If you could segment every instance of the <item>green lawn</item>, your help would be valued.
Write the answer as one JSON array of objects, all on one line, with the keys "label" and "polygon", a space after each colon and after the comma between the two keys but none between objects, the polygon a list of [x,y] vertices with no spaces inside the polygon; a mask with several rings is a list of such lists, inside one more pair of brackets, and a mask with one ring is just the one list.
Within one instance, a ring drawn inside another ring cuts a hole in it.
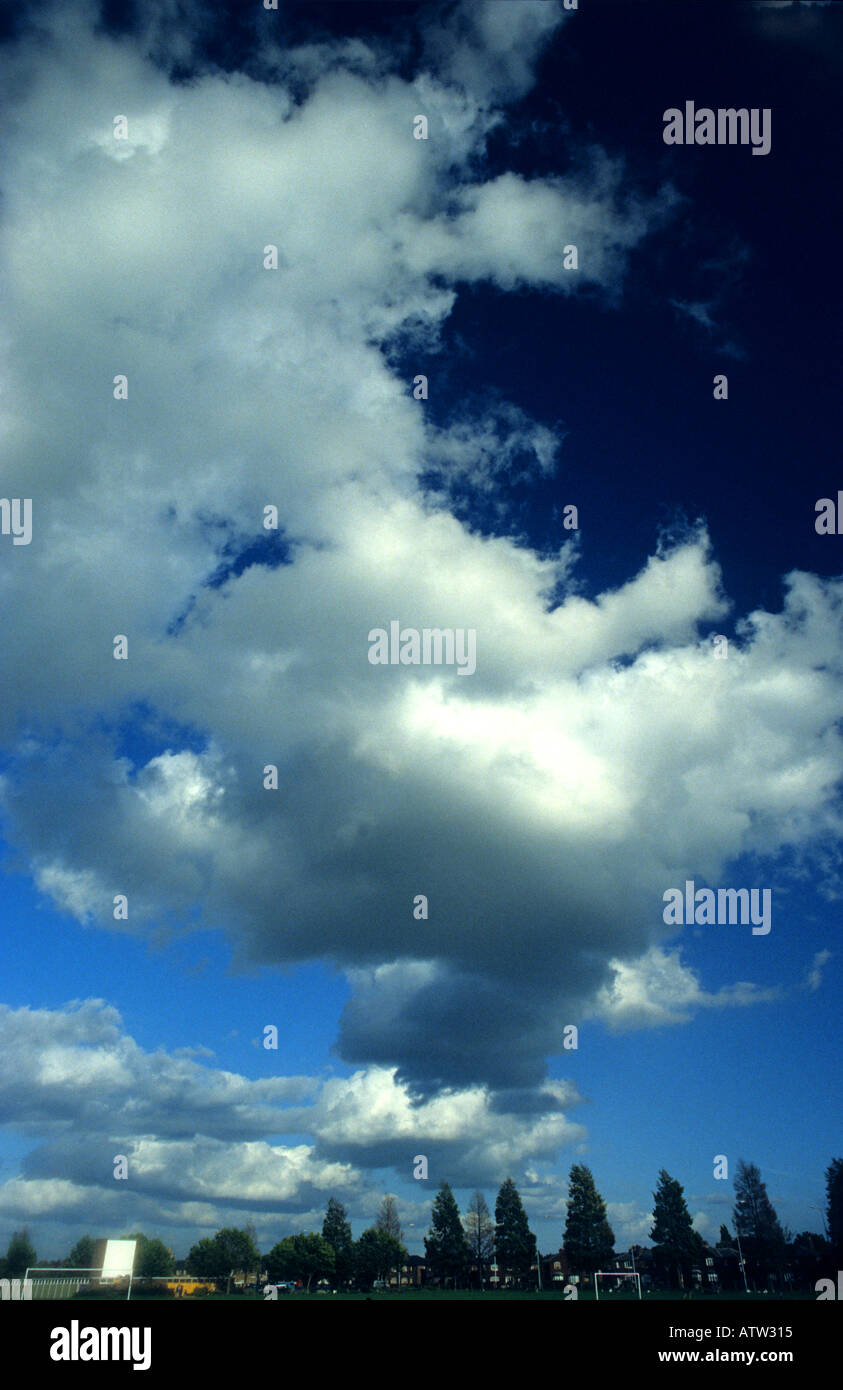
[{"label": "green lawn", "polygon": [[[402,1301],[406,1302],[427,1301],[484,1300],[488,1302],[509,1301],[566,1301],[562,1290],[552,1290],[539,1294],[535,1291],[478,1292],[465,1290],[447,1291],[421,1288],[386,1291],[375,1291],[370,1294],[356,1293],[325,1294],[321,1293],[297,1293],[279,1294],[277,1302]],[[736,1293],[715,1295],[694,1295],[688,1302],[697,1305],[731,1302],[778,1303],[794,1301],[817,1301],[814,1293],[797,1293],[782,1296]],[[136,1298],[133,1302],[162,1301],[176,1303],[223,1301],[250,1303],[275,1301],[251,1294],[214,1294],[198,1298],[175,1299],[160,1295]],[[680,1292],[658,1291],[644,1295],[644,1302],[684,1301]],[[619,1293],[600,1297],[600,1303],[637,1302],[637,1295]],[[77,1303],[108,1301],[118,1301],[112,1296],[99,1299],[89,1297],[72,1301]],[[594,1301],[594,1293],[583,1293],[578,1301]]]}]

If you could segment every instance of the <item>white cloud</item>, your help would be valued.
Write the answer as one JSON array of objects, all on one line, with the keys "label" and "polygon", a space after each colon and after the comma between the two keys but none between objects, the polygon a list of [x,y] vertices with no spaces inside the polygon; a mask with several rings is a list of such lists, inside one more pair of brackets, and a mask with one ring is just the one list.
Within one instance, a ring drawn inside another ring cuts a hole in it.
[{"label": "white cloud", "polygon": [[831,951],[825,949],[815,953],[811,966],[806,975],[803,987],[813,992],[821,987],[824,966],[834,957]]},{"label": "white cloud", "polygon": [[695,972],[681,964],[678,952],[668,952],[654,946],[636,961],[610,961],[614,976],[611,984],[603,987],[598,996],[598,1013],[615,1029],[656,1026],[686,1022],[694,1009],[742,1006],[774,1001],[782,997],[779,987],[763,989],[747,981],[721,987],[715,994],[703,990]]},{"label": "white cloud", "polygon": [[654,1216],[653,1211],[643,1212],[636,1202],[607,1202],[607,1215],[615,1236],[615,1248],[620,1251],[629,1248],[632,1244],[650,1245],[650,1232],[653,1226]]},{"label": "white cloud", "polygon": [[358,1071],[346,1080],[328,1080],[322,1086],[314,1104],[302,1118],[324,1152],[350,1154],[370,1167],[391,1164],[409,1176],[414,1145],[428,1156],[434,1186],[445,1173],[452,1184],[486,1182],[499,1183],[507,1172],[520,1169],[529,1156],[552,1156],[585,1135],[583,1126],[570,1122],[562,1109],[580,1103],[575,1087],[547,1081],[535,1094],[530,1112],[520,1113],[506,1104],[507,1097],[496,1097],[485,1087],[445,1090],[422,1103],[414,1102],[406,1085],[397,1080],[394,1068],[372,1067]]},{"label": "white cloud", "polygon": [[[519,1172],[533,1154],[552,1158],[586,1133],[563,1112],[580,1103],[575,1087],[548,1081],[521,1111],[516,1097],[495,1096],[483,1087],[447,1091],[418,1105],[390,1068],[361,1069],[345,1080],[287,1077],[254,1080],[197,1062],[189,1050],[145,1052],[123,1030],[119,1014],[100,1000],[87,1000],[60,1010],[0,1009],[0,1047],[7,1062],[0,1083],[0,1119],[33,1142],[24,1157],[22,1175],[0,1184],[0,1220],[24,1211],[45,1238],[72,1244],[77,1222],[111,1231],[145,1223],[177,1243],[195,1240],[195,1230],[254,1220],[264,1238],[279,1239],[279,1224],[299,1230],[319,1224],[328,1195],[340,1196],[356,1219],[370,1225],[377,1205],[377,1175],[387,1168],[408,1180],[417,1152],[429,1158],[429,1181],[418,1192],[436,1187],[444,1174],[453,1184],[499,1183],[506,1172]],[[426,1224],[427,1204],[402,1201],[402,1209],[416,1225]],[[113,1176],[118,1153],[128,1162],[127,1186]]]},{"label": "white cloud", "polygon": [[699,1211],[692,1217],[692,1226],[703,1239],[709,1242],[716,1236],[718,1229],[717,1224],[709,1214],[703,1211]]},{"label": "white cloud", "polygon": [[265,1133],[280,1123],[285,1103],[302,1101],[316,1084],[306,1077],[269,1078],[253,1081],[226,1071],[204,1067],[182,1050],[175,1054],[145,1052],[123,1032],[120,1014],[102,1000],[90,999],[56,1010],[0,1007],[0,1042],[7,1064],[0,1082],[0,1112],[6,1122],[28,1133],[63,1133],[73,1126],[127,1135],[154,1132],[188,1138],[199,1132],[221,1138]]},{"label": "white cloud", "polygon": [[[714,882],[738,853],[815,852],[840,831],[834,791],[843,770],[837,629],[843,585],[800,573],[787,576],[783,611],[746,617],[727,661],[715,661],[699,636],[730,609],[704,527],[662,546],[617,590],[581,596],[571,546],[545,558],[507,538],[478,536],[418,484],[432,457],[495,495],[490,439],[504,424],[504,460],[530,449],[541,472],[563,464],[555,432],[505,404],[436,430],[394,367],[396,345],[435,363],[436,337],[466,281],[618,296],[631,255],[675,204],[669,189],[647,201],[600,151],[575,179],[477,174],[503,100],[522,91],[562,14],[558,6],[488,4],[461,10],[425,41],[453,64],[402,78],[376,45],[263,53],[277,81],[202,70],[191,83],[172,83],[135,42],[94,35],[80,10],[45,11],[42,38],[25,37],[9,60],[11,101],[3,130],[5,293],[2,417],[11,494],[33,496],[35,534],[3,570],[4,640],[14,656],[0,718],[10,766],[2,784],[7,836],[60,907],[104,927],[153,932],[192,913],[228,929],[239,959],[284,965],[322,957],[347,969],[356,990],[339,1029],[343,1056],[426,1099],[445,1087],[490,1125],[484,1086],[546,1106],[545,1063],[567,1023],[599,1008],[616,1021],[671,1021],[699,1007],[754,1002],[763,992],[739,983],[710,995],[665,949],[660,895],[691,866]],[[366,633],[394,617],[413,626],[476,628],[479,670],[468,682],[440,669],[371,668]],[[207,1095],[185,1057],[166,1063],[174,1098],[187,1089],[200,1112],[244,1113],[243,1143],[256,1139],[276,1093],[219,1074]],[[259,539],[266,504],[278,505],[292,564],[254,564],[211,588],[208,578]],[[118,727],[142,709],[162,748],[137,769],[118,751]],[[537,1120],[529,1144],[549,1150],[569,1133],[556,1112]],[[495,1162],[527,1150],[506,1128],[483,1139]],[[107,136],[113,115],[128,115],[131,157],[119,159]],[[578,243],[581,270],[566,273],[558,255],[567,240]],[[406,1120],[408,1100],[387,1087],[380,1102]],[[411,138],[417,110],[430,111],[431,139]],[[415,893],[430,896],[430,922],[412,922]],[[114,924],[113,893],[129,896],[129,923]],[[129,662],[112,660],[113,634],[129,635]],[[264,764],[278,764],[280,791],[262,789]],[[264,245],[279,246],[279,271],[262,269]],[[111,398],[116,373],[129,376],[128,402]],[[426,1116],[437,1134],[448,1109]],[[141,1066],[130,1048],[116,1062]]]},{"label": "white cloud", "polygon": [[478,102],[517,97],[526,93],[533,84],[535,62],[556,28],[568,17],[558,0],[524,0],[516,6],[508,0],[461,0],[448,24],[432,23],[427,27],[426,37],[429,57],[446,78],[469,90]]}]

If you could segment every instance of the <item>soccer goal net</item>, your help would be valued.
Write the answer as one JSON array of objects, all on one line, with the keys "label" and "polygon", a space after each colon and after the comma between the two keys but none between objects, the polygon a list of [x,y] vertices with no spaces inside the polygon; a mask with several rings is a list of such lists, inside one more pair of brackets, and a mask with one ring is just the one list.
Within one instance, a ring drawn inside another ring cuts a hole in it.
[{"label": "soccer goal net", "polygon": [[37,1267],[26,1270],[26,1280],[30,1286],[29,1298],[33,1300],[57,1300],[71,1298],[84,1289],[88,1289],[101,1282],[101,1268],[92,1269],[59,1267]]},{"label": "soccer goal net", "polygon": [[[604,1286],[604,1295],[620,1292],[621,1296],[634,1297],[637,1288],[637,1298],[642,1299],[641,1282],[639,1273],[623,1272],[607,1272],[597,1271],[594,1276],[595,1284],[595,1298],[599,1301],[600,1297],[601,1279],[611,1281]],[[624,1284],[625,1279],[634,1281],[631,1287]]]}]

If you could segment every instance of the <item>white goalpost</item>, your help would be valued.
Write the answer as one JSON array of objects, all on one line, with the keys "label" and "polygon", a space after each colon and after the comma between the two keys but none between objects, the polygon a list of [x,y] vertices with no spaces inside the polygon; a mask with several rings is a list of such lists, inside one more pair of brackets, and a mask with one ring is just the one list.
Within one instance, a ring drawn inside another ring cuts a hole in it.
[{"label": "white goalpost", "polygon": [[599,1278],[604,1277],[615,1279],[623,1279],[628,1278],[636,1281],[638,1297],[640,1301],[642,1298],[640,1275],[638,1272],[633,1273],[629,1272],[613,1271],[597,1271],[594,1276],[595,1282],[595,1297],[598,1302],[600,1297],[599,1290]]},{"label": "white goalpost", "polygon": [[[72,1298],[83,1287],[89,1288],[93,1285],[100,1287],[112,1286],[123,1279],[128,1278],[126,1298],[130,1300],[132,1287],[136,1240],[110,1239],[106,1241],[102,1267],[28,1267],[25,1274],[23,1297],[31,1299],[36,1297],[50,1299]],[[46,1275],[60,1277],[42,1278]]]}]

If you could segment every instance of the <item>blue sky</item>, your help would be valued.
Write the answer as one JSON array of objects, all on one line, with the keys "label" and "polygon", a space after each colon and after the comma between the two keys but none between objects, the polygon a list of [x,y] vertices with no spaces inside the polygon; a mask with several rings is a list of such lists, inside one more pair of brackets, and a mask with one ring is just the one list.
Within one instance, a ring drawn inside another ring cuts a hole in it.
[{"label": "blue sky", "polygon": [[[549,0],[300,5],[280,8],[29,5],[1,35],[8,99],[2,116],[3,496],[33,498],[32,543],[0,537],[6,635],[0,734],[3,913],[0,1246],[25,1223],[41,1256],[63,1256],[78,1237],[144,1228],[180,1253],[221,1226],[254,1221],[262,1249],[295,1230],[319,1228],[329,1195],[342,1199],[360,1235],[385,1191],[396,1193],[408,1248],[420,1252],[437,1183],[449,1180],[462,1203],[514,1176],[543,1251],[560,1245],[570,1165],[591,1166],[621,1248],[647,1238],[659,1169],[678,1178],[703,1236],[731,1223],[732,1183],[713,1179],[714,1155],[758,1163],[783,1224],[820,1230],[826,1165],[839,1156],[841,537],[815,532],[816,502],[842,487],[832,402],[839,391],[839,140],[834,103],[843,57],[840,14],[825,4],[727,6],[585,3],[574,13]],[[400,623],[477,631],[477,671],[369,664],[368,632]],[[771,109],[772,149],[665,145],[663,112],[685,104]],[[664,925],[663,893],[689,879],[698,886],[772,889],[772,925]],[[112,659],[114,635],[128,635],[128,661]],[[128,1155],[128,1181],[111,1176],[116,1153]],[[417,1154],[428,1156],[429,1181],[412,1179]],[[413,919],[414,895],[429,898],[428,920]],[[428,139],[412,138],[416,114],[428,115]]]}]

